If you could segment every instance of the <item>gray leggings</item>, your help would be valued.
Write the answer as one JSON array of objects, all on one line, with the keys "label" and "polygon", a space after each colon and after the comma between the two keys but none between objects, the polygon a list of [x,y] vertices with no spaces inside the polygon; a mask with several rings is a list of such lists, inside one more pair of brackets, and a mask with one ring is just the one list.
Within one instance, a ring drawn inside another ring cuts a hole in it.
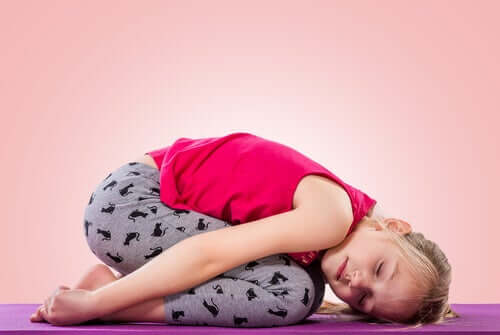
[{"label": "gray leggings", "polygon": [[[180,241],[194,235],[230,226],[227,222],[195,211],[171,208],[160,201],[159,171],[151,166],[138,162],[130,162],[113,171],[100,183],[92,194],[84,213],[84,233],[91,251],[103,262],[123,275],[127,275],[145,264],[153,258]],[[234,327],[268,327],[295,324],[305,319],[317,310],[323,298],[325,287],[318,260],[304,268],[286,254],[275,254],[243,264],[187,290],[164,297],[166,319],[168,324],[183,325],[200,325]]]}]

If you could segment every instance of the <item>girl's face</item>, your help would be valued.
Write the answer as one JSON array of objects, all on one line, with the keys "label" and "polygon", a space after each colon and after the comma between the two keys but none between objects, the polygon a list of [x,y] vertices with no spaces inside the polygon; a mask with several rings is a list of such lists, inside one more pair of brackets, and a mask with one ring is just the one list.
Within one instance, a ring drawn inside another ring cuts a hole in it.
[{"label": "girl's face", "polygon": [[[376,220],[364,218],[356,227],[354,231],[340,244],[327,250],[321,260],[321,267],[325,281],[327,282],[337,297],[348,304],[352,308],[380,319],[389,321],[406,319],[413,315],[417,306],[410,306],[406,303],[398,303],[392,299],[402,299],[414,296],[418,292],[410,285],[413,281],[409,271],[409,266],[397,252],[397,247],[388,237],[389,232],[385,232]],[[405,234],[411,231],[411,226],[404,221],[390,218],[384,220],[390,230],[401,234]],[[339,267],[347,258],[347,264],[339,280],[336,274]]]}]

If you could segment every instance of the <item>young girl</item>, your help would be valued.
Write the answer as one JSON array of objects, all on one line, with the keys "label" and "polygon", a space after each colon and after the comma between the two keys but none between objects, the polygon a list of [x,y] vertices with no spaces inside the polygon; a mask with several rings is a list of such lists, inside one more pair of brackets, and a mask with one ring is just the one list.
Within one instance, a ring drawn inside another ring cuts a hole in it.
[{"label": "young girl", "polygon": [[[365,316],[370,320],[418,325],[441,321],[447,316],[455,316],[447,302],[452,269],[438,246],[411,230],[411,226],[403,220],[383,217],[374,199],[343,181],[324,167],[288,146],[248,133],[239,132],[220,137],[196,139],[180,138],[170,146],[152,151],[110,173],[92,194],[84,213],[84,232],[91,251],[104,263],[93,267],[72,290],[62,285],[33,315],[31,320],[63,325],[80,323],[92,319],[107,321],[159,322],[177,325],[202,325],[236,327],[267,327],[296,324],[315,312],[347,312]],[[327,303],[321,304],[326,283],[349,308],[336,309]],[[109,266],[119,273],[116,278]]]}]

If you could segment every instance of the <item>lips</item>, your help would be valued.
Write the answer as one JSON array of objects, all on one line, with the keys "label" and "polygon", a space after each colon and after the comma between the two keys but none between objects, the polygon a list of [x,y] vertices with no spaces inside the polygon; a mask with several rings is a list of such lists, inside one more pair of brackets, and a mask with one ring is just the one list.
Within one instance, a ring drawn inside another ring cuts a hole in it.
[{"label": "lips", "polygon": [[343,272],[346,266],[348,259],[347,257],[344,262],[339,266],[337,273],[337,280],[339,280],[340,279]]}]

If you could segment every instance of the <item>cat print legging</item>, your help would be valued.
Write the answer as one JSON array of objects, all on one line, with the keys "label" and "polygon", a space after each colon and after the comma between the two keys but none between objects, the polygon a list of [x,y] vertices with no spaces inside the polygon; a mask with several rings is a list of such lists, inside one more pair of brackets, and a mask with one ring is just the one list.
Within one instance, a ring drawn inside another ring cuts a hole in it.
[{"label": "cat print legging", "polygon": [[[125,276],[137,269],[173,245],[190,236],[230,226],[227,222],[195,211],[171,208],[160,201],[159,176],[160,172],[152,166],[138,162],[130,162],[121,166],[102,180],[90,197],[84,212],[84,233],[91,251],[104,263]],[[286,254],[276,254],[245,263],[185,291],[165,296],[164,303],[167,324],[178,325],[201,325],[231,327],[269,327],[295,324],[307,318],[318,309],[324,295],[325,284],[317,260],[307,267],[303,267]]]}]

